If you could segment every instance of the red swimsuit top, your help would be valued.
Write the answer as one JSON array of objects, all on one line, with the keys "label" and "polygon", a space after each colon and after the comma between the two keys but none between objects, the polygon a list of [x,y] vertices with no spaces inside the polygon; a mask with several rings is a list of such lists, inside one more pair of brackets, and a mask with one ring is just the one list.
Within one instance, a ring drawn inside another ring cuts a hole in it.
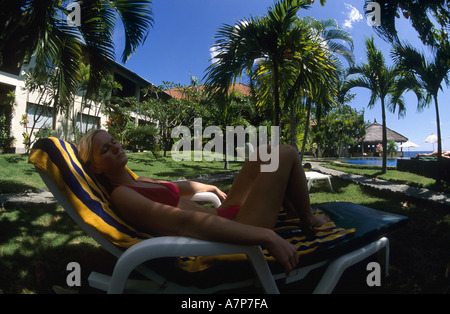
[{"label": "red swimsuit top", "polygon": [[161,182],[155,184],[161,185],[161,187],[150,187],[128,186],[128,187],[134,190],[145,197],[153,201],[175,207],[177,207],[180,198],[179,195],[179,191],[176,186],[171,183]]}]

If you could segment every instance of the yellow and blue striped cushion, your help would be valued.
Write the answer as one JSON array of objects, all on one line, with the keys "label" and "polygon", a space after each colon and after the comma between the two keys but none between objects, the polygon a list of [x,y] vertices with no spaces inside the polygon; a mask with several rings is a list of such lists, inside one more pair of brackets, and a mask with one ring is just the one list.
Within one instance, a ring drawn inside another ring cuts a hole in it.
[{"label": "yellow and blue striped cushion", "polygon": [[[124,248],[128,248],[134,244],[152,236],[151,234],[140,231],[130,225],[115,213],[106,190],[97,180],[88,174],[81,164],[77,156],[77,149],[75,145],[59,139],[50,137],[38,140],[33,147],[30,153],[29,162],[37,167],[47,173],[56,184],[61,192],[69,201],[84,222],[98,230],[104,237],[117,246]],[[132,171],[128,169],[131,175],[136,176]]]},{"label": "yellow and blue striped cushion", "polygon": [[[300,219],[288,219],[285,212],[281,211],[278,217],[277,223],[274,229],[277,232],[287,241],[294,245],[298,251],[299,255],[303,255],[315,252],[322,247],[328,247],[346,239],[353,237],[355,233],[355,228],[351,228],[347,229],[338,227],[333,221],[324,224],[317,228],[315,237],[306,237],[302,232],[297,232],[299,227]],[[241,262],[246,260],[246,256],[242,254],[237,254],[233,255],[210,256],[190,257],[186,257],[180,258],[177,262],[177,266],[185,271],[194,272],[200,272],[206,270],[212,266],[223,265],[232,262]],[[268,262],[272,262],[276,259],[269,254],[267,250],[263,248],[263,254]],[[325,215],[323,211],[316,209],[314,214],[321,216]]]}]

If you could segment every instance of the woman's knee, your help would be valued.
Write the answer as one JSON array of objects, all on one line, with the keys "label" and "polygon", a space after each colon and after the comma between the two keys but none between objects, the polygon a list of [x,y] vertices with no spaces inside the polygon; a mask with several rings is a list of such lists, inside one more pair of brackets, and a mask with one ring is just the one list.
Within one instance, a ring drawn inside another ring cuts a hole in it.
[{"label": "woman's knee", "polygon": [[295,160],[296,157],[298,160],[298,154],[294,147],[293,147],[289,145],[280,145],[279,148],[279,156],[280,162],[290,160],[290,159]]}]

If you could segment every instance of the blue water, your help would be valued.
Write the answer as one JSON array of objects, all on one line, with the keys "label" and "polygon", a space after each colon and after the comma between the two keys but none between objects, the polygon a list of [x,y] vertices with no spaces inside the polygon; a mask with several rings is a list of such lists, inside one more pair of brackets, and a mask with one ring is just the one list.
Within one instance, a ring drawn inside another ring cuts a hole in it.
[{"label": "blue water", "polygon": [[[347,163],[354,164],[362,165],[377,166],[382,166],[382,158],[380,157],[368,157],[364,158],[353,158],[346,160]],[[407,152],[409,151],[404,151],[403,153],[404,157],[402,158],[408,159],[415,156],[420,153],[431,153],[431,151],[415,151]],[[397,158],[387,158],[387,166],[396,166],[397,164]]]},{"label": "blue water", "polygon": [[414,157],[419,154],[428,153],[432,153],[432,151],[413,151],[407,152],[409,151],[405,151],[403,152],[404,158],[409,158]]},{"label": "blue water", "polygon": [[[346,160],[347,163],[361,165],[378,166],[382,166],[382,159],[381,157],[375,158],[377,157],[372,158],[369,157],[365,158],[354,158]],[[395,158],[388,158],[387,161],[387,166],[396,166],[397,164],[397,159]]]}]

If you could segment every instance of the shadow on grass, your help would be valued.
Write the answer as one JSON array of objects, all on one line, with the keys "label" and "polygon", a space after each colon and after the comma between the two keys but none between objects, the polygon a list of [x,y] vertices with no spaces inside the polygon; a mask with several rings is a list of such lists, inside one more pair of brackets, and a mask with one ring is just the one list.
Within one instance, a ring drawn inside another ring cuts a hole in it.
[{"label": "shadow on grass", "polygon": [[361,187],[368,200],[362,199],[361,202],[364,206],[409,217],[408,222],[404,227],[389,234],[391,252],[390,275],[386,280],[385,293],[450,293],[450,278],[446,278],[445,274],[450,262],[450,216],[448,207],[424,200],[420,201],[414,198],[388,192],[375,190],[367,187]]},{"label": "shadow on grass", "polygon": [[8,155],[3,158],[9,163],[21,163],[25,161],[23,160],[27,160],[28,156],[29,155],[21,154],[11,154],[13,155]]},{"label": "shadow on grass", "polygon": [[57,205],[32,206],[9,206],[5,208],[0,208],[0,254],[0,288],[5,294],[30,293],[53,293],[52,287],[56,285],[67,287],[66,278],[69,273],[66,269],[68,263],[76,262],[81,265],[82,287],[76,287],[79,292],[94,292],[88,287],[87,278],[92,270],[111,272],[115,259],[100,247],[77,226],[73,222],[67,214]]},{"label": "shadow on grass", "polygon": [[1,180],[0,183],[0,193],[20,193],[26,191],[37,191],[40,189],[38,189],[34,186],[15,181],[9,180]]}]

